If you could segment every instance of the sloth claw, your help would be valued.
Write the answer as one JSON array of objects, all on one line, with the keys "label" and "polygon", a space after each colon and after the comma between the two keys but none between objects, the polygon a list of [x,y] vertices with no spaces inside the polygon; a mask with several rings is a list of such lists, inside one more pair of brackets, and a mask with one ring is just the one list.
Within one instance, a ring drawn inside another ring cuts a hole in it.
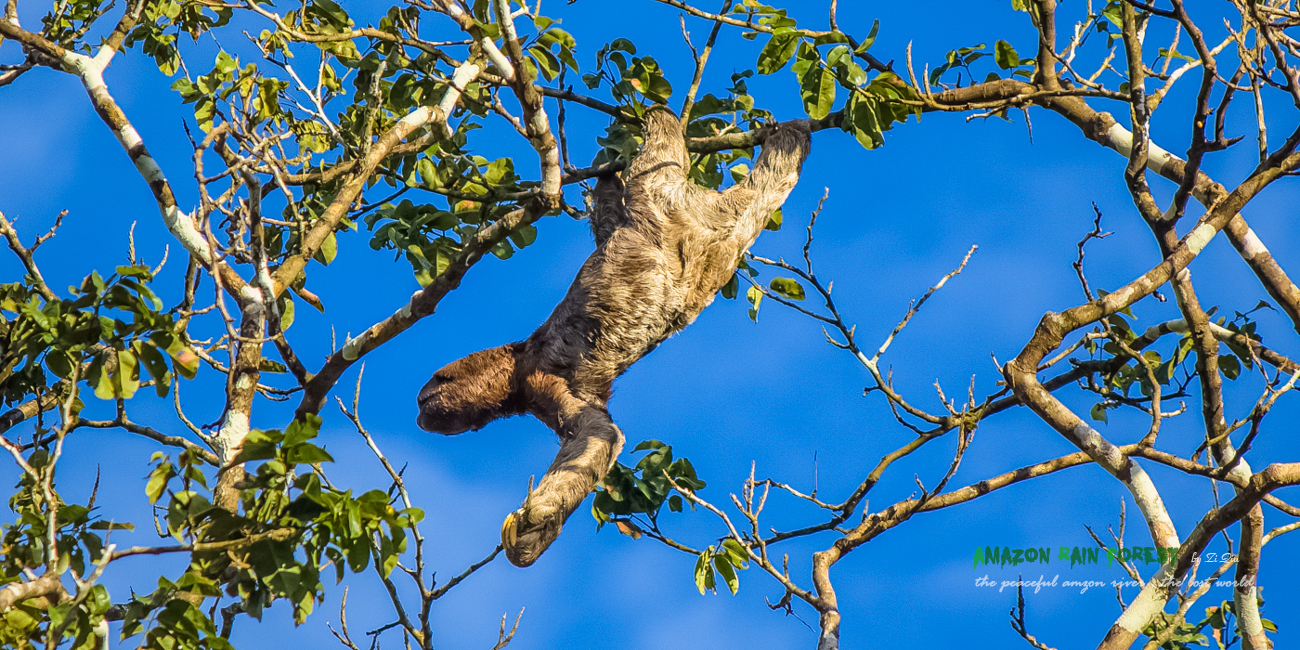
[{"label": "sloth claw", "polygon": [[517,567],[527,567],[534,563],[559,535],[563,524],[563,518],[554,516],[544,517],[535,522],[523,508],[507,514],[502,527],[502,545],[508,560]]},{"label": "sloth claw", "polygon": [[512,547],[517,543],[517,530],[516,513],[512,512],[508,514],[503,523],[501,533],[502,545],[507,548]]}]

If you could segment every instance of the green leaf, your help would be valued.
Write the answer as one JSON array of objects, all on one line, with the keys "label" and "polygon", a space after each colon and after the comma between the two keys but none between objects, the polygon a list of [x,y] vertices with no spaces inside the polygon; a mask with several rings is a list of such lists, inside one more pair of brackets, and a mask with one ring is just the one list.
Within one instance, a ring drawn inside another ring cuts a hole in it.
[{"label": "green leaf", "polygon": [[348,563],[351,569],[355,573],[360,573],[366,569],[370,555],[370,549],[366,540],[357,540],[348,551],[347,556]]},{"label": "green leaf", "polygon": [[876,101],[872,99],[867,99],[854,94],[846,104],[847,115],[841,128],[852,132],[860,144],[866,149],[871,150],[880,146],[884,143],[882,129],[876,111]]},{"label": "green leaf", "polygon": [[781,208],[779,208],[771,214],[765,226],[765,230],[772,231],[779,231],[782,225],[783,220],[783,216]]},{"label": "green leaf", "polygon": [[749,317],[755,322],[757,322],[757,318],[761,303],[764,296],[762,290],[755,286],[751,286],[747,291],[747,299],[751,306],[748,312]]},{"label": "green leaf", "polygon": [[[647,56],[633,58],[631,67],[625,70],[620,61],[620,68],[623,80],[616,85],[615,92],[625,97],[630,95],[633,90],[651,101],[657,103],[666,103],[673,92],[671,84],[664,76],[663,71],[654,58]],[[615,53],[609,59],[621,61],[623,55]]]},{"label": "green leaf", "polygon": [[532,55],[542,76],[548,81],[554,80],[558,75],[562,64],[557,58],[549,49],[538,45],[534,45],[527,50]]},{"label": "green leaf", "polygon": [[1007,41],[1000,40],[995,43],[995,61],[1001,69],[1012,69],[1020,65],[1020,58],[1017,52]]},{"label": "green leaf", "polygon": [[190,381],[196,377],[200,361],[200,358],[189,349],[179,348],[175,351],[169,351],[173,361],[173,366],[179,375]]},{"label": "green leaf", "polygon": [[513,159],[509,158],[501,158],[494,161],[488,165],[484,173],[484,177],[491,185],[500,185],[512,183],[515,179]]},{"label": "green leaf", "polygon": [[107,611],[111,604],[110,598],[107,589],[102,585],[94,585],[90,591],[90,596],[87,602],[87,606],[91,612],[101,615]]},{"label": "green leaf", "polygon": [[759,74],[772,74],[785,67],[795,52],[800,42],[799,36],[795,33],[774,34],[759,54],[756,69]]},{"label": "green leaf", "polygon": [[98,357],[92,364],[87,374],[87,382],[89,386],[93,387],[96,397],[106,400],[113,399],[114,395],[114,390],[111,377],[109,371],[105,368],[106,364],[103,357]]},{"label": "green leaf", "polygon": [[322,243],[320,248],[313,259],[325,265],[329,265],[335,259],[337,252],[337,244],[336,237],[334,232],[330,232]]},{"label": "green leaf", "polygon": [[732,595],[735,595],[738,591],[739,584],[735,569],[730,562],[730,557],[726,554],[721,554],[713,556],[713,564],[717,571],[722,577]]},{"label": "green leaf", "polygon": [[769,287],[778,294],[790,300],[801,301],[805,300],[806,296],[805,291],[801,284],[796,279],[779,277],[771,280]]},{"label": "green leaf", "polygon": [[1206,622],[1210,627],[1218,630],[1222,630],[1226,624],[1224,617],[1224,606],[1210,607],[1206,609]]},{"label": "green leaf", "polygon": [[723,298],[728,299],[734,299],[738,294],[738,277],[733,273],[733,274],[725,285],[721,288],[720,292]]},{"label": "green leaf", "polygon": [[1090,415],[1093,420],[1107,423],[1108,419],[1107,410],[1103,403],[1097,403],[1090,408]]},{"label": "green leaf", "polygon": [[292,447],[313,439],[318,435],[322,419],[316,415],[309,415],[304,419],[296,419],[289,424],[283,435],[283,445]]},{"label": "green leaf", "polygon": [[280,331],[284,333],[294,323],[295,315],[295,306],[290,293],[286,292],[277,299],[277,304],[280,314]]},{"label": "green leaf", "polygon": [[[382,564],[382,575],[387,578],[400,561],[400,556],[396,554],[390,554],[385,556],[384,556]],[[308,597],[308,601],[310,604],[310,597]]]},{"label": "green leaf", "polygon": [[851,89],[861,86],[867,81],[867,74],[857,63],[851,60],[845,59],[841,64],[835,67],[835,72],[837,80],[846,88]]},{"label": "green leaf", "polygon": [[1235,380],[1240,374],[1241,370],[1241,366],[1236,356],[1230,355],[1221,355],[1218,359],[1218,366],[1224,376],[1231,380]]},{"label": "green leaf", "polygon": [[535,242],[537,235],[537,228],[531,224],[522,226],[509,233],[509,237],[511,241],[516,247],[521,249]]},{"label": "green leaf", "polygon": [[835,75],[817,63],[801,78],[801,96],[806,114],[813,119],[822,120],[829,114],[834,103],[837,85]]},{"label": "green leaf", "polygon": [[285,364],[269,359],[262,358],[259,362],[259,371],[274,374],[282,374],[287,372],[288,370]]},{"label": "green leaf", "polygon": [[132,351],[117,351],[118,365],[117,371],[113,373],[115,396],[124,399],[131,399],[139,386],[139,378],[136,358]]},{"label": "green leaf", "polygon": [[801,79],[813,68],[819,65],[820,59],[817,49],[806,42],[800,42],[797,50],[797,54],[794,62],[791,67],[793,74],[797,77]]},{"label": "green leaf", "polygon": [[873,25],[867,36],[859,45],[856,51],[858,54],[864,53],[873,45],[878,33],[880,25],[880,20],[874,20]]},{"label": "green leaf", "polygon": [[146,485],[146,494],[151,504],[157,503],[166,489],[169,480],[176,475],[173,467],[169,460],[164,459],[162,463],[151,472],[149,479]]},{"label": "green leaf", "polygon": [[851,60],[851,56],[847,45],[838,45],[830,50],[826,57],[826,66],[830,68],[834,68],[838,66],[845,60]]},{"label": "green leaf", "polygon": [[248,435],[240,452],[233,462],[240,463],[257,460],[275,459],[276,451],[276,443],[281,437],[277,431],[251,430]]},{"label": "green leaf", "polygon": [[[849,39],[846,35],[838,31],[832,31],[823,33],[813,39],[814,44],[818,46],[829,44],[835,44],[848,43]],[[787,33],[787,30],[781,30],[781,33]]]},{"label": "green leaf", "polygon": [[729,170],[734,182],[738,183],[744,180],[750,174],[750,169],[748,165],[743,163],[740,163],[732,166]]},{"label": "green leaf", "polygon": [[118,523],[109,521],[97,521],[89,524],[89,529],[94,530],[121,530],[134,531],[135,527],[134,524],[127,522]]},{"label": "green leaf", "polygon": [[745,568],[748,564],[748,554],[745,548],[738,542],[734,539],[729,538],[722,543],[722,547],[730,559],[732,565],[739,568]]},{"label": "green leaf", "polygon": [[224,76],[229,74],[238,68],[238,61],[223,50],[218,52],[215,62],[214,70]]},{"label": "green leaf", "polygon": [[159,397],[166,397],[170,386],[171,376],[164,357],[160,351],[149,342],[137,339],[133,344],[133,348],[138,356],[142,360],[147,371],[155,382],[154,386],[156,393]]},{"label": "green leaf", "polygon": [[710,546],[699,555],[695,566],[694,573],[695,584],[701,595],[707,594],[707,591],[715,589],[715,582],[714,571],[710,561],[710,557],[714,547]]},{"label": "green leaf", "polygon": [[73,363],[69,355],[61,350],[50,350],[45,357],[45,364],[58,378],[65,379],[71,376]]},{"label": "green leaf", "polygon": [[634,44],[626,38],[617,38],[608,45],[607,49],[611,51],[623,51],[631,54],[635,54],[637,50]]},{"label": "green leaf", "polygon": [[292,463],[299,464],[311,464],[325,462],[334,462],[332,456],[323,449],[311,444],[305,443],[291,448],[287,455],[287,460]]},{"label": "green leaf", "polygon": [[436,167],[431,159],[427,158],[421,158],[417,164],[417,171],[422,182],[425,187],[436,189],[441,187],[441,181],[437,173]]},{"label": "green leaf", "polygon": [[341,6],[331,0],[314,0],[311,4],[312,13],[326,19],[331,25],[337,28],[345,28],[350,26],[354,23],[348,16]]}]

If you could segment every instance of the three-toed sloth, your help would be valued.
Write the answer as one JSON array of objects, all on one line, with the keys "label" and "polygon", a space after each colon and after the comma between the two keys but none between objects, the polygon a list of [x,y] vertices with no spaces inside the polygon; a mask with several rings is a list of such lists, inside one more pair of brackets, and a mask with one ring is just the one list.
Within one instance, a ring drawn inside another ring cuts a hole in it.
[{"label": "three-toed sloth", "polygon": [[681,125],[671,110],[658,106],[646,112],[642,148],[620,179],[613,175],[601,178],[595,187],[590,219],[597,246],[550,317],[528,339],[474,353],[437,370],[418,396],[420,428],[448,435],[479,429],[497,418],[530,413],[559,434],[559,454],[521,507],[505,518],[501,539],[508,560],[519,567],[531,565],[557,537],[565,520],[612,467],[625,439],[606,411],[614,380],[668,337],[690,324],[729,280],[742,257],[794,187],[810,146],[809,127],[803,120],[778,124],[771,129],[750,175],[736,185],[720,192],[696,186],[688,178],[690,163]]}]

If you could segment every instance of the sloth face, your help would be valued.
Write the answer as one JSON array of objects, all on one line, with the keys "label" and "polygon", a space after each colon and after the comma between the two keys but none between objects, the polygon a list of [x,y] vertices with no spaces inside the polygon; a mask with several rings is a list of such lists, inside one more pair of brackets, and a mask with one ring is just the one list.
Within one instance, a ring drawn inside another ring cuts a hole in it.
[{"label": "sloth face", "polygon": [[425,385],[418,396],[419,412],[417,423],[422,430],[450,435],[481,428],[496,418],[512,414],[514,358],[512,344],[477,352],[454,362],[435,372],[432,379]]}]

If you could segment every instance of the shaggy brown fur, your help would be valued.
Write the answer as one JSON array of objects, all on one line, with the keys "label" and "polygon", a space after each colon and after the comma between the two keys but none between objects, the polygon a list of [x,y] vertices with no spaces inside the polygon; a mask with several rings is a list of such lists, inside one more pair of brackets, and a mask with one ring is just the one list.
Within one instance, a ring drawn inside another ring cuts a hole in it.
[{"label": "shaggy brown fur", "polygon": [[592,223],[597,248],[582,267],[563,301],[529,339],[474,353],[437,371],[419,395],[419,427],[447,435],[477,429],[500,417],[530,413],[557,432],[562,444],[556,459],[521,508],[507,516],[501,533],[507,558],[518,567],[531,565],[558,535],[564,522],[612,466],[625,440],[605,409],[614,379],[667,338],[690,324],[729,280],[740,259],[793,188],[810,145],[809,130],[802,120],[779,125],[767,140],[750,176],[722,193],[701,188],[688,181],[689,159],[679,121],[669,109],[658,107],[647,112],[642,149],[625,173],[626,186],[616,177],[601,179],[595,190]]}]

